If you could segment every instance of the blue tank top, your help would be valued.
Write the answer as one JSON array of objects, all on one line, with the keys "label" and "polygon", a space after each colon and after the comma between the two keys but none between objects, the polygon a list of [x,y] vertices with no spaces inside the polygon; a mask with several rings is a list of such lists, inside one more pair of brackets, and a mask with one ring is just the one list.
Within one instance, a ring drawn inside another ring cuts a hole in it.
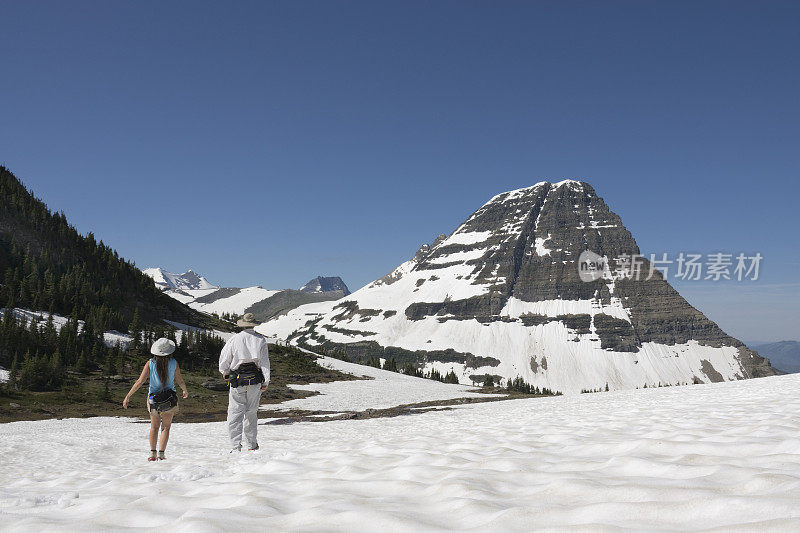
[{"label": "blue tank top", "polygon": [[177,363],[176,359],[172,358],[169,359],[166,385],[162,384],[157,371],[157,366],[155,358],[151,358],[150,363],[149,394],[152,394],[166,388],[175,390],[174,379]]}]

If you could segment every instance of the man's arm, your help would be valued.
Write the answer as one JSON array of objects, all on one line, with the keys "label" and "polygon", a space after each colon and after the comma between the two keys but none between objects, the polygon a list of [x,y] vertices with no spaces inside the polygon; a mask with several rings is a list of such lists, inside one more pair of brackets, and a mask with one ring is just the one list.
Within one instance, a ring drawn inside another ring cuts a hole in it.
[{"label": "man's arm", "polygon": [[233,355],[231,337],[225,344],[221,352],[219,362],[219,369],[220,373],[224,376],[230,373],[231,368],[230,367],[232,361]]},{"label": "man's arm", "polygon": [[260,351],[259,358],[259,365],[264,375],[265,380],[261,388],[265,390],[270,380],[270,372],[271,374],[268,346],[267,342],[265,341],[262,346]]}]

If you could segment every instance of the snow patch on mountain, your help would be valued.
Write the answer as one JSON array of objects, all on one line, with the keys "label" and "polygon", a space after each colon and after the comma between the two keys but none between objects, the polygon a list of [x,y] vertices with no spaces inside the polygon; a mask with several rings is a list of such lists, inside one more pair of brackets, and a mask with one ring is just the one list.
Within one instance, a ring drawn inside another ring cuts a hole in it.
[{"label": "snow patch on mountain", "polygon": [[532,314],[555,318],[559,316],[585,314],[592,316],[598,314],[605,314],[631,323],[631,319],[629,313],[622,304],[620,298],[611,298],[608,304],[598,299],[592,300],[544,300],[532,302],[526,302],[511,296],[501,311],[500,316],[516,319],[521,318],[528,314]]},{"label": "snow patch on mountain", "polygon": [[537,255],[541,256],[550,255],[551,250],[544,245],[550,238],[550,234],[545,237],[537,237],[535,240],[535,251]]},{"label": "snow patch on mountain", "polygon": [[441,242],[446,245],[453,245],[457,244],[464,245],[472,245],[485,242],[488,238],[492,236],[492,232],[488,231],[478,232],[460,232],[456,231],[453,235]]}]

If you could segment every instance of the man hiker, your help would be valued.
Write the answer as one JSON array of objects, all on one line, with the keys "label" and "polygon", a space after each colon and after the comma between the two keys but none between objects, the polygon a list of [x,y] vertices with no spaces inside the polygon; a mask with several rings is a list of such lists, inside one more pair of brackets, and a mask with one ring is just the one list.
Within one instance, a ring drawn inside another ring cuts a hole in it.
[{"label": "man hiker", "polygon": [[257,413],[262,392],[266,390],[270,377],[270,364],[266,339],[252,328],[260,324],[251,313],[246,313],[236,324],[244,329],[230,338],[223,347],[219,361],[219,370],[230,385],[229,402],[227,418],[228,429],[232,448],[231,452],[241,451],[243,432],[249,450],[255,450],[259,448],[257,440]]}]

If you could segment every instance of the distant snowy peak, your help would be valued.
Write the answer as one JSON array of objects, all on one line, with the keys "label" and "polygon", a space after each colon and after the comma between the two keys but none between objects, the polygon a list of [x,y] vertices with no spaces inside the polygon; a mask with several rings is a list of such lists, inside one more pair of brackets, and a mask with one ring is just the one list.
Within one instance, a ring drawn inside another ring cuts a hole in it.
[{"label": "distant snowy peak", "polygon": [[318,276],[308,282],[299,289],[302,292],[318,293],[327,292],[342,291],[345,296],[351,294],[347,286],[340,277],[328,277]]},{"label": "distant snowy peak", "polygon": [[203,277],[191,270],[181,274],[175,274],[160,268],[148,268],[142,272],[151,277],[157,287],[170,297],[200,312],[216,316],[235,315],[242,315],[247,312],[253,312],[261,320],[283,313],[307,303],[338,299],[349,295],[350,291],[339,277],[318,277],[310,281],[300,290],[274,290],[266,289],[261,286],[254,286],[245,288],[216,286]]},{"label": "distant snowy peak", "polygon": [[172,290],[200,290],[220,288],[210,282],[206,278],[199,275],[190,269],[186,272],[182,274],[175,274],[167,271],[159,267],[144,269],[143,273],[151,277],[156,285],[163,291]]}]

